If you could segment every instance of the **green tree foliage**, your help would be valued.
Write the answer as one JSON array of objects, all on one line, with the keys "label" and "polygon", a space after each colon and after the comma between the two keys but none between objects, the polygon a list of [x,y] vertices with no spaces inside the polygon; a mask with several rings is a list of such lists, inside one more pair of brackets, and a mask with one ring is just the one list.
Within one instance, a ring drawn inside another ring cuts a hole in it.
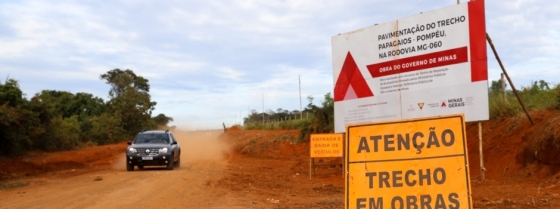
[{"label": "green tree foliage", "polygon": [[324,94],[324,99],[322,103],[322,107],[319,107],[313,104],[313,97],[309,96],[307,97],[309,102],[305,110],[308,111],[313,115],[300,129],[300,134],[299,141],[308,140],[311,134],[316,133],[334,133],[334,100],[330,93]]},{"label": "green tree foliage", "polygon": [[22,152],[28,148],[31,144],[30,138],[27,133],[34,130],[29,125],[35,122],[34,118],[26,118],[34,114],[30,110],[24,109],[27,107],[27,103],[23,97],[23,93],[19,88],[18,82],[13,79],[7,79],[4,84],[0,83],[0,154],[7,155],[17,154]]},{"label": "green tree foliage", "polygon": [[301,115],[299,110],[289,111],[278,107],[277,112],[270,110],[264,113],[259,113],[255,110],[252,110],[248,117],[244,118],[244,123],[247,129],[301,129],[300,141],[301,140],[308,138],[311,133],[329,133],[334,132],[334,100],[330,93],[324,94],[324,99],[321,104],[321,106],[317,106],[313,104],[313,96],[307,96],[309,102]]},{"label": "green tree foliage", "polygon": [[559,83],[556,87],[556,105],[557,109],[560,109],[560,85]]},{"label": "green tree foliage", "polygon": [[[248,116],[243,119],[244,120],[243,124],[262,124],[263,122],[267,123],[268,122],[278,122],[290,120],[302,119],[299,110],[295,110],[291,111],[282,109],[283,108],[279,108],[278,107],[277,112],[271,111],[273,110],[268,110],[264,113],[259,113],[255,110],[253,108]],[[304,110],[303,115],[307,114],[309,113],[305,111]]]},{"label": "green tree foliage", "polygon": [[42,137],[41,144],[37,145],[42,149],[47,151],[66,150],[70,150],[80,146],[81,145],[80,136],[80,124],[76,115],[68,118],[64,118],[61,116],[55,116],[50,122],[48,126],[49,131],[45,133]]},{"label": "green tree foliage", "polygon": [[105,80],[111,87],[109,94],[110,97],[109,106],[111,110],[120,120],[121,125],[128,136],[132,136],[140,130],[144,128],[153,126],[153,122],[151,120],[151,114],[155,107],[156,102],[151,101],[151,97],[149,94],[149,87],[148,80],[135,74],[132,70],[127,70],[123,71],[119,69],[114,69],[100,76],[100,79]]},{"label": "green tree foliage", "polygon": [[[525,106],[529,111],[533,110],[544,109],[557,106],[560,102],[560,91],[550,88],[550,84],[542,80],[537,81],[532,81],[529,86],[521,87],[518,93]],[[512,90],[507,90],[506,93],[505,100],[500,88],[498,93],[494,92],[493,87],[495,83],[499,84],[499,81],[492,81],[489,94],[490,118],[495,118],[505,116],[514,116],[523,112],[523,110]]]},{"label": "green tree foliage", "polygon": [[0,84],[0,104],[9,106],[10,107],[16,107],[23,104],[24,100],[23,98],[23,94],[19,87],[19,85],[17,81],[13,79],[7,79],[5,83],[4,84]]},{"label": "green tree foliage", "polygon": [[[34,99],[46,108],[48,117],[55,118],[59,116],[64,119],[76,116],[81,130],[76,133],[79,133],[81,141],[91,141],[90,137],[92,133],[92,117],[101,115],[103,113],[107,110],[107,106],[103,100],[88,93],[80,93],[74,94],[64,91],[48,90],[44,90],[35,95]],[[55,142],[54,147],[43,148],[49,150],[57,149],[58,145]],[[57,138],[57,135],[52,137]]]},{"label": "green tree foliage", "polygon": [[[501,80],[493,80],[495,81],[491,81],[490,92],[494,93],[498,93],[502,92],[502,87]],[[506,88],[507,86],[507,82],[505,86]]]},{"label": "green tree foliage", "polygon": [[173,118],[160,113],[155,117],[152,118],[152,119],[158,127],[167,127],[168,123],[173,121]]},{"label": "green tree foliage", "polygon": [[118,142],[125,137],[125,133],[124,129],[120,125],[120,119],[113,116],[109,113],[104,113],[100,115],[92,117],[91,120],[92,128],[91,126],[90,137],[98,140],[88,141],[89,144],[97,144],[101,145],[114,143]]},{"label": "green tree foliage", "polygon": [[541,109],[550,107],[556,104],[555,97],[556,99],[556,92],[550,89],[549,84],[543,80],[533,81],[530,87],[522,87],[522,90],[520,94],[525,104],[528,109]]},{"label": "green tree foliage", "polygon": [[82,92],[74,94],[70,92],[53,90],[44,90],[34,95],[30,100],[26,99],[16,79],[7,79],[4,83],[0,83],[0,156],[21,154],[29,150],[38,149],[48,151],[68,150],[78,148],[87,145],[98,145],[115,143],[133,135],[143,128],[155,128],[157,123],[167,125],[173,118],[161,114],[152,118],[151,113],[157,103],[150,101],[148,80],[135,74],[130,70],[123,71],[115,69],[100,76],[112,87],[109,93],[111,100],[105,103],[102,99],[91,94]]},{"label": "green tree foliage", "polygon": [[134,89],[140,92],[148,93],[150,88],[149,83],[148,85],[148,80],[140,76],[137,76],[133,71],[128,69],[124,71],[117,69],[116,69],[107,72],[99,77],[112,87],[109,92],[109,96],[113,98],[118,97],[123,95],[130,89]]}]

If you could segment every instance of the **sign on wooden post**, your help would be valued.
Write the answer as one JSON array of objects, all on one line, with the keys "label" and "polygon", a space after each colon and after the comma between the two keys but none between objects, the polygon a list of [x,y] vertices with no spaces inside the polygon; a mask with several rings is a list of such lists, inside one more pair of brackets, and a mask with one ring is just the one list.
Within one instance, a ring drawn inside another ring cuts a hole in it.
[{"label": "sign on wooden post", "polygon": [[343,134],[312,134],[310,141],[310,180],[314,174],[314,167],[324,165],[341,165],[339,164],[321,164],[315,165],[314,158],[343,158]]},{"label": "sign on wooden post", "polygon": [[413,119],[407,120],[354,125],[347,126],[345,156],[346,173],[345,178],[345,205],[347,209],[374,208],[472,208],[466,141],[465,122],[464,114],[438,117]]}]

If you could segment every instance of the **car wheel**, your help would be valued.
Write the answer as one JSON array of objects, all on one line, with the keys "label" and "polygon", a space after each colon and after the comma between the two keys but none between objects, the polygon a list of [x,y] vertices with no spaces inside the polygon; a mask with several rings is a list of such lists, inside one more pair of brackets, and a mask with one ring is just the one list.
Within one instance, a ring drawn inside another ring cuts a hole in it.
[{"label": "car wheel", "polygon": [[144,166],[142,165],[138,165],[138,168],[141,170],[145,169],[144,168]]},{"label": "car wheel", "polygon": [[175,163],[174,167],[178,167],[176,168],[180,167],[180,158],[181,160],[180,155],[179,157]]},{"label": "car wheel", "polygon": [[167,170],[173,170],[174,168],[174,163],[173,154],[171,154],[171,159],[169,159],[167,166]]},{"label": "car wheel", "polygon": [[133,171],[134,169],[134,165],[130,164],[127,164],[127,171]]}]

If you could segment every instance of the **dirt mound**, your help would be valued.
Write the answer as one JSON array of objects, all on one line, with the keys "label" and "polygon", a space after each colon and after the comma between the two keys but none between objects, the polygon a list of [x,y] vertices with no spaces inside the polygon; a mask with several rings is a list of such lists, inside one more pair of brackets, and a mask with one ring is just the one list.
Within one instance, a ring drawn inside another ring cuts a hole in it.
[{"label": "dirt mound", "polygon": [[[543,110],[530,113],[536,125],[532,125],[525,115],[519,115],[515,117],[508,117],[482,122],[482,142],[485,171],[485,179],[496,180],[523,180],[531,177],[538,179],[553,176],[560,171],[560,111],[552,110]],[[226,131],[223,138],[233,146],[233,151],[247,156],[264,158],[283,159],[309,159],[309,143],[295,143],[300,131],[294,130],[271,130],[267,131],[255,130],[242,130],[235,126]],[[467,131],[467,143],[471,178],[480,179],[480,159],[479,152],[478,123],[468,123],[466,127]]]},{"label": "dirt mound", "polygon": [[239,129],[235,130],[229,129],[221,138],[226,141],[231,145],[234,152],[240,153],[248,156],[255,157],[273,158],[282,159],[287,159],[305,157],[309,157],[309,147],[307,143],[296,143],[299,134],[299,130],[241,130]]},{"label": "dirt mound", "polygon": [[[519,115],[515,117],[503,118],[482,122],[483,157],[486,170],[485,177],[488,179],[503,179],[508,178],[517,179],[530,177],[534,177],[535,179],[544,178],[555,175],[559,171],[560,165],[560,150],[558,145],[560,145],[560,134],[559,132],[560,112],[552,110],[543,110],[530,113],[536,125],[532,125],[525,115]],[[480,163],[479,148],[478,127],[478,123],[467,123],[467,139],[471,178],[476,178],[480,177]]]},{"label": "dirt mound", "polygon": [[237,126],[233,126],[229,128],[226,130],[231,132],[234,131],[240,131],[241,129]]},{"label": "dirt mound", "polygon": [[66,171],[77,174],[92,170],[102,169],[104,167],[108,167],[118,160],[117,158],[123,154],[127,146],[126,142],[118,144],[93,147],[89,147],[79,150],[61,152],[49,153],[38,151],[31,152],[24,156],[10,159],[0,160],[0,167],[4,168],[0,173],[0,181],[16,179],[23,177],[36,176],[43,174],[54,172]]},{"label": "dirt mound", "polygon": [[[475,208],[531,208],[536,207],[557,208],[560,203],[560,174],[557,170],[556,144],[559,138],[557,134],[559,111],[544,111],[532,112],[532,116],[536,124],[532,125],[524,115],[482,122],[484,165],[486,169],[485,181],[481,181],[478,130],[478,123],[468,123],[466,127],[467,131],[467,141],[473,204]],[[309,143],[293,143],[300,131],[268,131],[236,130],[226,132],[221,138],[233,146],[233,153],[225,176],[217,185],[238,192],[249,194],[254,191],[253,198],[261,198],[271,202],[280,201],[288,208],[343,208],[344,180],[339,166],[328,166],[315,168],[315,178],[308,180],[309,166]],[[288,193],[289,197],[278,198],[278,194]],[[533,157],[525,155],[532,153]]]}]

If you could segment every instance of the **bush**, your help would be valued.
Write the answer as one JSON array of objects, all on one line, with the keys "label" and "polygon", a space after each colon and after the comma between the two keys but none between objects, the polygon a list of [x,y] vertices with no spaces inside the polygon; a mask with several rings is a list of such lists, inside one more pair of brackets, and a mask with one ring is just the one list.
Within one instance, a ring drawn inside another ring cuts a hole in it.
[{"label": "bush", "polygon": [[[554,89],[550,89],[548,83],[541,80],[532,82],[532,85],[528,87],[521,87],[522,91],[517,91],[521,99],[527,110],[531,111],[556,107],[560,108],[560,84]],[[490,117],[491,119],[504,116],[514,116],[523,112],[522,108],[513,92],[509,89],[506,94],[507,103],[503,101],[503,97],[502,92],[493,90],[489,92],[489,99]]]},{"label": "bush", "polygon": [[557,109],[560,109],[560,85],[559,83],[556,87],[556,105]]},{"label": "bush", "polygon": [[92,130],[90,135],[88,141],[92,141],[100,145],[109,144],[113,143],[118,142],[125,137],[126,133],[120,125],[120,119],[106,113],[103,113],[102,115],[91,118],[92,126]]},{"label": "bush", "polygon": [[300,135],[297,141],[297,143],[307,141],[312,133],[334,133],[334,101],[330,93],[324,95],[324,100],[321,107],[317,106],[313,104],[313,97],[309,96],[308,99],[309,103],[306,108],[304,112],[311,113],[308,118],[268,123],[250,123],[245,126],[245,129],[250,130],[264,130],[287,129],[300,129]]},{"label": "bush", "polygon": [[290,120],[275,122],[261,123],[263,122],[255,123],[250,123],[245,125],[244,128],[247,130],[295,130],[299,129],[305,125],[307,120],[309,119],[297,119],[295,120]]},{"label": "bush", "polygon": [[[4,83],[0,82],[0,156],[9,156],[22,154],[30,150],[37,149],[48,151],[70,150],[86,146],[108,144],[118,142],[122,139],[135,134],[143,128],[155,128],[159,124],[166,124],[173,119],[162,114],[154,118],[150,117],[156,103],[150,100],[148,80],[136,75],[130,70],[123,71],[116,69],[100,76],[113,88],[110,92],[111,101],[107,102],[88,93],[80,93],[74,94],[70,92],[53,90],[44,90],[27,100],[19,87],[17,80],[7,78]],[[125,79],[134,78],[133,82]]]},{"label": "bush", "polygon": [[71,150],[81,145],[80,140],[80,132],[81,134],[80,124],[77,118],[77,116],[73,116],[69,118],[62,118],[61,116],[57,116],[52,120],[51,125],[52,136],[51,140],[53,140],[54,150]]}]

